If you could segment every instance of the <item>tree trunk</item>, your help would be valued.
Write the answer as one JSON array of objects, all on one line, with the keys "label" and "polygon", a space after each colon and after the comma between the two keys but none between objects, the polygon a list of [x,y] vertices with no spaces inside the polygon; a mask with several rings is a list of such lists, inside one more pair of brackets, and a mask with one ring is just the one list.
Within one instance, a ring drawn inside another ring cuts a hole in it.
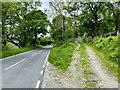
[{"label": "tree trunk", "polygon": [[5,31],[5,18],[3,16],[2,21],[2,45],[3,43],[5,47],[6,46],[7,40],[6,42]]},{"label": "tree trunk", "polygon": [[35,46],[37,38],[37,31],[35,29],[34,37],[35,37],[34,41],[33,46]]},{"label": "tree trunk", "polygon": [[97,28],[98,24],[98,19],[97,14],[97,10],[95,10],[93,14],[94,18],[95,24],[94,36],[97,36],[98,30]]},{"label": "tree trunk", "polygon": [[63,14],[62,17],[62,36],[64,43],[65,41],[65,34],[64,36],[65,28],[65,18]]},{"label": "tree trunk", "polygon": [[119,29],[119,21],[120,23],[119,19],[120,15],[119,17],[119,13],[116,13],[116,16],[114,13],[115,21],[115,25],[116,35],[118,35]]}]

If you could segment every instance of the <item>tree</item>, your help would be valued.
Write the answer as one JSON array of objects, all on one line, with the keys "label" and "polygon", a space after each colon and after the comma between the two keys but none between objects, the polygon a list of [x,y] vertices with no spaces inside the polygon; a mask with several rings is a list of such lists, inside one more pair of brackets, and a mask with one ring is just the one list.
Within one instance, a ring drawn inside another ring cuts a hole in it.
[{"label": "tree", "polygon": [[8,34],[7,28],[9,27],[6,25],[14,25],[9,28],[15,27],[14,26],[15,22],[12,22],[13,19],[12,18],[16,11],[15,9],[17,6],[15,3],[11,2],[2,2],[2,43],[6,46]]},{"label": "tree", "polygon": [[64,44],[65,40],[65,38],[64,40],[65,36],[64,33],[66,30],[65,24],[66,26],[65,22],[66,23],[65,17],[66,13],[64,9],[64,5],[65,3],[63,1],[59,0],[55,1],[57,0],[54,0],[50,2],[49,3],[51,7],[53,11],[54,9],[54,11],[56,15],[61,15],[61,18],[60,18],[62,22],[61,26],[62,28],[61,27],[62,34],[62,38]]},{"label": "tree", "polygon": [[49,25],[49,21],[47,19],[47,15],[40,10],[35,10],[31,12],[26,15],[27,25],[28,26],[26,26],[29,31],[29,32],[33,32],[34,33],[33,36],[33,45],[35,46],[37,39],[37,35],[43,33],[41,34],[45,35],[47,31],[47,26]]},{"label": "tree", "polygon": [[119,22],[120,14],[120,7],[119,9],[120,5],[120,0],[119,2],[111,3],[110,2],[106,3],[107,8],[108,6],[109,12],[111,12],[113,15],[114,19],[111,20],[110,18],[109,21],[112,21],[114,23],[115,27],[116,35],[118,33],[120,28],[119,29],[120,20]]},{"label": "tree", "polygon": [[73,25],[72,27],[73,23],[73,19],[69,17],[65,16],[64,15],[66,22],[65,20],[65,25],[64,38],[64,43],[63,40],[62,27],[62,19],[61,18],[63,17],[62,14],[61,14],[57,15],[57,16],[53,18],[51,25],[51,34],[54,40],[57,45],[61,45],[66,42],[67,42],[67,40],[73,37],[74,30],[73,29]]},{"label": "tree", "polygon": [[[2,44],[4,44],[4,46],[5,46],[7,42],[10,42],[20,47],[24,47],[32,45],[30,44],[35,45],[36,43],[37,35],[40,33],[44,34],[46,33],[46,29],[49,23],[49,21],[47,19],[47,15],[40,10],[39,9],[40,5],[41,7],[41,2],[2,2],[2,31],[3,29],[2,34],[3,39],[2,40]],[[33,14],[34,16],[34,17],[32,16]],[[32,20],[32,24],[31,22]]]},{"label": "tree", "polygon": [[[93,36],[93,37],[97,36],[101,34],[108,33],[112,31],[114,31],[114,27],[118,28],[116,27],[120,26],[117,24],[119,24],[119,20],[117,18],[119,17],[119,12],[118,7],[117,9],[115,8],[119,5],[117,2],[115,7],[113,3],[97,2],[77,2],[76,4],[76,2],[73,4],[68,6],[67,8],[71,14],[71,15],[76,17],[77,16],[81,18],[79,18],[80,24],[79,22],[79,27],[82,27],[80,28],[84,30],[79,30],[83,32],[81,33],[86,32],[87,32],[89,36]],[[110,8],[113,8],[112,10],[109,8],[106,8],[111,4],[114,6]],[[117,12],[118,14],[117,14],[118,16],[115,17],[115,14],[114,16],[113,12]],[[78,13],[80,14],[76,14],[74,15],[75,10],[76,11],[80,12]],[[111,23],[110,20],[111,18],[111,21],[114,21],[114,26],[112,22]],[[106,5],[107,3],[108,5],[108,6]],[[113,19],[114,17],[114,20]]]}]

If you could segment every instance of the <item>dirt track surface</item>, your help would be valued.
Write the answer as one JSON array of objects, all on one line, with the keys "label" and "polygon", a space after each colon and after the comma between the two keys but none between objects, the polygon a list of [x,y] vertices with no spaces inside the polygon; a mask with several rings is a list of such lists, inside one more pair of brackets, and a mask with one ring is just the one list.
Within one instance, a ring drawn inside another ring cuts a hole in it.
[{"label": "dirt track surface", "polygon": [[114,80],[113,76],[110,75],[103,67],[100,62],[100,60],[96,55],[94,51],[88,46],[86,46],[86,50],[89,56],[90,63],[92,68],[97,76],[98,80],[98,83],[101,84],[102,87],[105,88],[118,88],[118,82]]},{"label": "dirt track surface", "polygon": [[56,69],[53,65],[48,62],[47,64],[46,71],[44,76],[44,80],[43,83],[42,88],[82,88],[80,80],[79,79],[78,80],[79,76],[80,71],[79,73],[77,68],[79,68],[75,66],[77,65],[78,66],[77,64],[79,64],[80,56],[76,51],[79,49],[80,45],[78,43],[78,46],[76,48],[74,53],[73,54],[72,60],[73,59],[70,66],[68,71],[64,73],[63,73]]},{"label": "dirt track surface", "polygon": [[[48,62],[46,68],[45,75],[44,73],[44,78],[42,86],[42,88],[85,88],[84,84],[83,86],[84,78],[79,78],[81,75],[82,74],[80,64],[80,56],[78,51],[76,50],[78,50],[80,46],[79,43],[75,50],[73,54],[72,61],[68,71],[64,73],[61,72],[54,66]],[[118,88],[118,82],[114,80],[114,78],[105,70],[104,70],[103,66],[102,66],[100,61],[101,61],[96,55],[94,51],[88,46],[86,46],[86,53],[88,53],[89,59],[89,61],[91,68],[94,72],[94,79],[96,82],[96,87],[94,88]]]}]

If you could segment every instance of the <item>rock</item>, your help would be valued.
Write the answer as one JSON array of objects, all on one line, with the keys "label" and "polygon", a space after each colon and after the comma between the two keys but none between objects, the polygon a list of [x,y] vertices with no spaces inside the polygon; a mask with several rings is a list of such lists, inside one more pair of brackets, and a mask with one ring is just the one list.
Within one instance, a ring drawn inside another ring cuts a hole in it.
[{"label": "rock", "polygon": [[102,85],[100,82],[99,84],[100,88]]},{"label": "rock", "polygon": [[74,57],[71,58],[74,59]]}]

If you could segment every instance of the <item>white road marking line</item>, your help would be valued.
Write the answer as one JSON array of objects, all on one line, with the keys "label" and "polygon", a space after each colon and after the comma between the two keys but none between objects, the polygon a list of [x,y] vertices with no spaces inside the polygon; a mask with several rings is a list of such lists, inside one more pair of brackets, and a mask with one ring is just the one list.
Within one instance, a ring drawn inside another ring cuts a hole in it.
[{"label": "white road marking line", "polygon": [[40,80],[38,80],[38,81],[35,88],[39,88],[40,82]]},{"label": "white road marking line", "polygon": [[47,67],[49,64],[50,63],[47,63]]},{"label": "white road marking line", "polygon": [[45,59],[45,65],[47,61]]},{"label": "white road marking line", "polygon": [[46,69],[46,73],[48,70],[49,69]]},{"label": "white road marking line", "polygon": [[35,50],[37,50],[38,49],[34,49],[34,50],[32,50],[24,52],[11,56],[4,58],[0,61],[2,61],[6,59],[12,58],[20,55],[25,54],[31,52]]},{"label": "white road marking line", "polygon": [[34,54],[31,55],[33,56],[38,53],[34,53]]},{"label": "white road marking line", "polygon": [[[29,51],[28,51],[21,53],[11,56],[4,58],[0,59],[0,61],[4,61],[3,60],[11,58],[24,54],[34,51],[35,50],[31,50]],[[38,52],[44,51],[42,50]]]},{"label": "white road marking line", "polygon": [[39,53],[43,51],[44,50],[40,50]]},{"label": "white road marking line", "polygon": [[3,59],[0,59],[1,62]]},{"label": "white road marking line", "polygon": [[39,73],[42,75],[43,74],[43,70]]},{"label": "white road marking line", "polygon": [[33,54],[31,55],[33,56],[37,54],[38,53],[42,52],[44,50],[40,50],[40,51]]},{"label": "white road marking line", "polygon": [[20,61],[6,68],[5,71],[11,68],[24,61],[25,61],[26,58],[25,58]]},{"label": "white road marking line", "polygon": [[49,53],[50,55],[50,51],[49,51],[45,59],[45,65],[48,59]]},{"label": "white road marking line", "polygon": [[43,69],[45,66],[46,65],[43,65]]}]

